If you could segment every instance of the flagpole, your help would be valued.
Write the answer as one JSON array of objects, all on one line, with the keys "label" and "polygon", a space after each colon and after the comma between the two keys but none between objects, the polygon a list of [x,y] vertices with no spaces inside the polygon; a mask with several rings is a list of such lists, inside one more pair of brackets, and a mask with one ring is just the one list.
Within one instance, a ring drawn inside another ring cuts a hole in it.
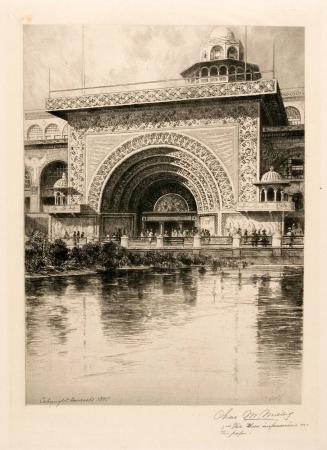
[{"label": "flagpole", "polygon": [[48,96],[50,99],[51,85],[51,70],[49,66],[48,73]]},{"label": "flagpole", "polygon": [[244,52],[245,68],[245,82],[247,78],[246,74],[247,72],[247,26],[245,26],[245,48]]},{"label": "flagpole", "polygon": [[82,84],[83,89],[82,91],[84,95],[85,93],[85,32],[84,25],[82,25]]},{"label": "flagpole", "polygon": [[275,37],[273,40],[273,78],[275,78]]}]

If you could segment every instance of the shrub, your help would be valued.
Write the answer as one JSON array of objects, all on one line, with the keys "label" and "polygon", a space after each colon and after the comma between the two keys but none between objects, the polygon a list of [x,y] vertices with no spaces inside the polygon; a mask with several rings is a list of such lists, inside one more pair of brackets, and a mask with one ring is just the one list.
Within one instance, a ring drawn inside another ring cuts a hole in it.
[{"label": "shrub", "polygon": [[39,231],[35,231],[30,237],[26,243],[25,252],[25,268],[27,272],[38,272],[44,268],[47,262],[47,254],[48,245],[45,234]]},{"label": "shrub", "polygon": [[182,253],[178,255],[177,259],[183,264],[187,266],[188,266],[192,265],[193,261],[193,259],[192,255],[189,255]]},{"label": "shrub", "polygon": [[50,243],[48,248],[48,252],[49,259],[54,266],[60,266],[65,262],[67,261],[68,257],[68,253],[69,253],[65,242],[60,239],[58,239],[53,242],[54,243]]},{"label": "shrub", "polygon": [[109,242],[104,244],[101,249],[98,258],[98,263],[107,270],[111,271],[112,270],[113,270],[119,266],[118,249],[117,245],[112,242]]},{"label": "shrub", "polygon": [[93,243],[88,243],[81,247],[81,255],[83,266],[88,267],[96,265],[97,262],[101,251],[101,245],[97,242]]},{"label": "shrub", "polygon": [[198,254],[200,255],[194,255],[193,258],[193,264],[196,265],[203,265],[207,264],[210,260],[210,257],[204,255]]},{"label": "shrub", "polygon": [[27,247],[25,250],[25,270],[28,272],[36,273],[43,269],[45,265],[45,261],[42,255],[42,252],[39,252],[31,247]]},{"label": "shrub", "polygon": [[85,261],[84,261],[82,248],[76,247],[74,247],[70,250],[69,255],[69,260],[66,264],[67,267],[67,263],[71,266],[75,267],[75,268],[86,265],[85,264]]}]

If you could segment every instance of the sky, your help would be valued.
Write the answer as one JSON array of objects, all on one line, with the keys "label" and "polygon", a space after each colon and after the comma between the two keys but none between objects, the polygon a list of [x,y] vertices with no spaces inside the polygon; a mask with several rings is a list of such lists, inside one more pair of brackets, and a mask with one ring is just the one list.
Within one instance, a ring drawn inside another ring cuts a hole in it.
[{"label": "sky", "polygon": [[[119,84],[180,78],[180,72],[199,61],[201,46],[205,43],[215,26],[154,26],[84,25],[84,40],[85,82],[87,87],[102,85]],[[45,99],[48,95],[50,68],[51,89],[63,89],[78,88],[82,86],[83,49],[82,25],[24,25],[24,110],[43,109]],[[275,59],[276,77],[281,88],[304,86],[304,27],[247,27],[247,61],[259,65],[261,70],[272,70],[272,43],[275,38]],[[229,26],[237,38],[245,43],[245,28]]]}]

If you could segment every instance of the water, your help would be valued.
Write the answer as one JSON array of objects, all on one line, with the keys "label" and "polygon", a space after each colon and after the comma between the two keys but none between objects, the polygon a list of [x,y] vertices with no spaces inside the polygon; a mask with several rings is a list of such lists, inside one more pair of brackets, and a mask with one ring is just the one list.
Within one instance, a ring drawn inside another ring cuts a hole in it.
[{"label": "water", "polygon": [[71,399],[98,399],[101,404],[222,404],[299,403],[301,399],[302,328],[302,296],[303,270],[295,267],[257,267],[241,270],[225,270],[222,274],[208,270],[202,275],[197,268],[156,273],[155,271],[130,271],[117,274],[78,276],[34,279],[26,281],[26,403],[34,403]]}]

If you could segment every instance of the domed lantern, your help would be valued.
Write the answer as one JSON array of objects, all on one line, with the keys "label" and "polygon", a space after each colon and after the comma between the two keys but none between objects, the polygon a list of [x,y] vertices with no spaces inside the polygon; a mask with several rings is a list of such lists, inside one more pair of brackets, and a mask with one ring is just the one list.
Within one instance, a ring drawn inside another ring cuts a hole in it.
[{"label": "domed lantern", "polygon": [[259,189],[259,196],[261,202],[276,202],[285,200],[285,187],[290,185],[289,181],[282,178],[280,174],[273,169],[275,168],[271,166],[268,172],[264,173],[261,178],[261,182],[254,183]]},{"label": "domed lantern", "polygon": [[230,29],[224,26],[220,26],[213,29],[210,34],[208,39],[203,43],[200,53],[200,60],[181,73],[182,77],[187,79],[191,83],[219,83],[243,81],[253,81],[261,78],[260,70],[259,66],[244,61],[244,49],[241,41],[235,37],[234,32]]},{"label": "domed lantern", "polygon": [[67,173],[63,172],[62,177],[55,182],[53,186],[54,193],[55,205],[63,205],[69,202],[67,200],[68,198],[68,187],[66,174]]}]

